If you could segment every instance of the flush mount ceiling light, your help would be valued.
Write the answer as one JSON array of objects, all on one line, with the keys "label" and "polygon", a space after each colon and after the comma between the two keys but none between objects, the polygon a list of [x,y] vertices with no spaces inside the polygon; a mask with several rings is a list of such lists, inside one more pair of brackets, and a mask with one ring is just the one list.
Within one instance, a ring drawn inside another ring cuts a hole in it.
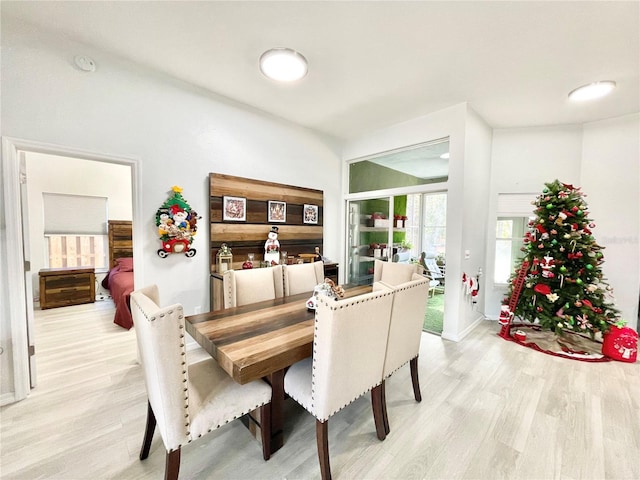
[{"label": "flush mount ceiling light", "polygon": [[294,50],[287,48],[273,48],[262,54],[260,58],[260,69],[265,76],[274,80],[284,82],[292,82],[303,78],[307,73],[307,62],[304,56]]},{"label": "flush mount ceiling light", "polygon": [[613,81],[600,81],[579,87],[569,93],[569,99],[576,101],[582,101],[594,99],[602,97],[608,94],[616,87],[616,83]]},{"label": "flush mount ceiling light", "polygon": [[450,153],[448,152],[441,154],[440,157],[442,159],[449,159],[450,157]]}]

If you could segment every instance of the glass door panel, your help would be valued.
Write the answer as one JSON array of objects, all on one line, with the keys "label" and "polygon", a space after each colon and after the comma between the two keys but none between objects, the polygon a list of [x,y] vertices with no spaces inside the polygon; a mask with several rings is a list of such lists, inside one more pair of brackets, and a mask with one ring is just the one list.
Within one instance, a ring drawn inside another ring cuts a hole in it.
[{"label": "glass door panel", "polygon": [[347,205],[348,211],[348,258],[347,283],[362,285],[372,283],[373,279],[375,260],[409,263],[417,259],[414,249],[419,248],[410,236],[406,236],[408,231],[420,231],[410,227],[412,223],[412,216],[408,209],[407,195],[402,195],[349,201]]},{"label": "glass door panel", "polygon": [[361,285],[373,283],[374,260],[378,259],[385,261],[393,254],[391,231],[394,220],[390,213],[391,197],[383,197],[364,200],[349,201],[347,205],[348,211],[348,258],[347,283]]}]

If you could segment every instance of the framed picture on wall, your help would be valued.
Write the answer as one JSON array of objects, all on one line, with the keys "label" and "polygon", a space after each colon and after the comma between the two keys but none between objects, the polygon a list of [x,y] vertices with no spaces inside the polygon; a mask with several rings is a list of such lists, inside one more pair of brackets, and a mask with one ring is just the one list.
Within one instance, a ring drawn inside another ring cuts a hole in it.
[{"label": "framed picture on wall", "polygon": [[277,222],[283,223],[286,222],[286,203],[279,201],[268,201],[268,223]]},{"label": "framed picture on wall", "polygon": [[303,211],[303,223],[308,224],[318,224],[318,205],[304,204]]},{"label": "framed picture on wall", "polygon": [[223,221],[246,221],[246,198],[241,197],[223,196]]}]

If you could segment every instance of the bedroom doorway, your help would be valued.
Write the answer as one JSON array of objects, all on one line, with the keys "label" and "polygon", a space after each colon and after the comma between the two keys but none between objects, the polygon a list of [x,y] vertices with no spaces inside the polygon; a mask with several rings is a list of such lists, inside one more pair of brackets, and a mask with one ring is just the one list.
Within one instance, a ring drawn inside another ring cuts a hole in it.
[{"label": "bedroom doorway", "polygon": [[[125,180],[122,184],[122,191],[127,191],[126,200],[131,221],[140,216],[138,212],[140,189],[137,159],[102,154],[32,141],[3,137],[2,186],[4,197],[3,213],[5,226],[20,226],[2,232],[6,241],[0,247],[2,273],[13,280],[2,288],[0,294],[6,315],[1,324],[8,342],[2,360],[2,371],[10,373],[3,384],[7,385],[0,402],[4,405],[24,399],[37,383],[36,352],[36,339],[34,335],[34,286],[39,284],[38,275],[40,269],[47,268],[48,260],[44,260],[47,250],[44,246],[45,238],[44,233],[32,231],[31,225],[35,222],[43,223],[43,210],[37,211],[30,207],[30,197],[37,194],[30,181],[45,171],[50,173],[44,180],[45,187],[38,192],[41,198],[44,191],[53,189],[52,171],[66,163],[75,165],[58,174],[59,184],[55,193],[65,193],[62,186],[66,180],[68,188],[91,184],[92,176],[98,182],[104,179],[93,170],[97,165],[119,167],[119,172],[126,171]],[[38,173],[33,174],[31,162],[41,162],[32,164]]]},{"label": "bedroom doorway", "polygon": [[109,268],[109,257],[108,224],[110,220],[132,221],[131,166],[67,156],[29,152],[25,155],[26,191],[27,204],[23,211],[32,213],[23,216],[23,222],[28,222],[28,240],[31,262],[34,303],[40,299],[38,273],[41,269],[93,267],[95,271],[94,298],[98,301],[109,298],[109,292],[102,287],[102,281]]}]

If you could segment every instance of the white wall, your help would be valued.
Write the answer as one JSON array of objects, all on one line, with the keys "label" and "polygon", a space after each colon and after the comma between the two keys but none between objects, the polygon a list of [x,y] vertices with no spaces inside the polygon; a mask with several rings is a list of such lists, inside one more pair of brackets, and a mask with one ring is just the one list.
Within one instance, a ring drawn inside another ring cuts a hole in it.
[{"label": "white wall", "polygon": [[[343,151],[343,160],[348,160],[441,138],[450,137],[449,179],[446,186],[448,194],[447,205],[447,238],[446,242],[447,262],[447,278],[443,338],[459,340],[467,333],[473,322],[482,317],[479,305],[474,305],[464,296],[460,280],[463,269],[475,274],[479,266],[484,264],[486,235],[483,223],[486,216],[486,201],[478,201],[478,197],[486,199],[487,187],[483,182],[488,181],[491,146],[491,129],[463,102],[452,107],[382,129],[346,142]],[[464,261],[464,249],[471,249],[474,253],[470,260]]]},{"label": "white wall", "polygon": [[[497,197],[499,193],[541,193],[545,183],[555,179],[582,187],[592,218],[596,224],[594,235],[597,242],[606,248],[603,270],[614,290],[617,307],[621,309],[623,317],[632,327],[636,325],[640,282],[640,263],[638,250],[640,178],[640,123],[639,114],[578,126],[563,126],[517,129],[498,129],[493,131],[493,145],[488,226],[495,225]],[[493,229],[489,227],[487,235],[487,294],[485,311],[488,316],[497,318],[502,299],[507,290],[505,286],[493,285],[493,271],[495,236]]]},{"label": "white wall", "polygon": [[[196,256],[190,259],[177,254],[161,260],[155,253],[159,247],[154,220],[155,211],[165,201],[172,186],[177,184],[183,187],[183,195],[195,209],[203,213],[203,224],[208,222],[208,173],[217,172],[320,189],[325,191],[325,256],[336,258],[338,250],[338,221],[340,162],[331,144],[306,130],[147,71],[108,55],[19,25],[3,24],[2,89],[2,134],[8,136],[139,158],[142,172],[142,220],[145,224],[143,242],[144,283],[158,282],[164,302],[181,301],[189,314],[196,305],[208,306],[208,240],[204,234],[195,240]],[[91,55],[99,66],[94,74],[82,72],[72,67],[72,58],[80,52]],[[179,285],[172,283],[173,277],[182,279]]]},{"label": "white wall", "polygon": [[563,182],[579,185],[581,164],[582,138],[582,129],[579,125],[550,127],[507,129],[497,129],[493,131],[492,153],[488,217],[486,222],[489,227],[487,231],[487,245],[485,285],[485,312],[488,317],[497,319],[501,303],[507,291],[507,285],[494,285],[495,239],[495,225],[498,193],[533,193],[534,197],[542,191],[545,183],[558,179]]},{"label": "white wall", "polygon": [[[43,193],[58,193],[76,195],[108,197],[108,220],[132,220],[132,196],[131,169],[127,166],[38,153],[27,153],[26,158],[27,186],[28,197],[30,257],[34,298],[39,298],[39,282],[38,273],[41,268],[47,268],[47,249],[44,234]],[[98,276],[98,283],[102,278]]]},{"label": "white wall", "polygon": [[[209,304],[209,279],[208,230],[203,228],[194,243],[197,253],[192,259],[178,254],[161,260],[156,253],[159,247],[154,220],[155,211],[165,201],[172,186],[181,185],[184,196],[192,207],[203,214],[202,224],[208,223],[209,173],[216,172],[324,190],[324,237],[323,254],[333,259],[337,258],[341,243],[339,223],[341,208],[341,161],[338,155],[338,142],[315,134],[308,130],[153,72],[105,53],[31,27],[4,16],[2,20],[1,94],[2,108],[1,117],[2,135],[119,156],[138,158],[141,177],[141,218],[136,219],[143,238],[134,238],[143,253],[142,258],[136,258],[136,286],[158,283],[164,305],[181,301],[187,314],[193,313],[196,305],[206,309]],[[96,61],[97,69],[94,73],[81,72],[73,66],[73,57],[79,54],[89,55]],[[10,331],[8,320],[2,316],[2,332]]]},{"label": "white wall", "polygon": [[461,266],[460,270],[470,276],[475,277],[481,268],[483,273],[480,279],[480,290],[475,300],[463,290],[461,276],[450,278],[448,288],[453,287],[461,292],[460,305],[458,316],[457,336],[462,339],[477,322],[484,318],[485,303],[486,261],[485,257],[486,249],[487,227],[486,217],[488,209],[487,199],[489,195],[491,164],[492,130],[472,109],[468,108],[465,123],[464,184],[462,188],[462,207],[456,214],[462,222],[462,250],[459,254]]},{"label": "white wall", "polygon": [[640,113],[584,125],[582,148],[583,153],[580,183],[586,195],[591,217],[595,223],[594,235],[597,242],[605,248],[602,269],[613,289],[616,306],[621,310],[622,318],[626,320],[631,327],[638,328],[638,304],[640,293],[640,248],[639,244],[640,224]]}]

